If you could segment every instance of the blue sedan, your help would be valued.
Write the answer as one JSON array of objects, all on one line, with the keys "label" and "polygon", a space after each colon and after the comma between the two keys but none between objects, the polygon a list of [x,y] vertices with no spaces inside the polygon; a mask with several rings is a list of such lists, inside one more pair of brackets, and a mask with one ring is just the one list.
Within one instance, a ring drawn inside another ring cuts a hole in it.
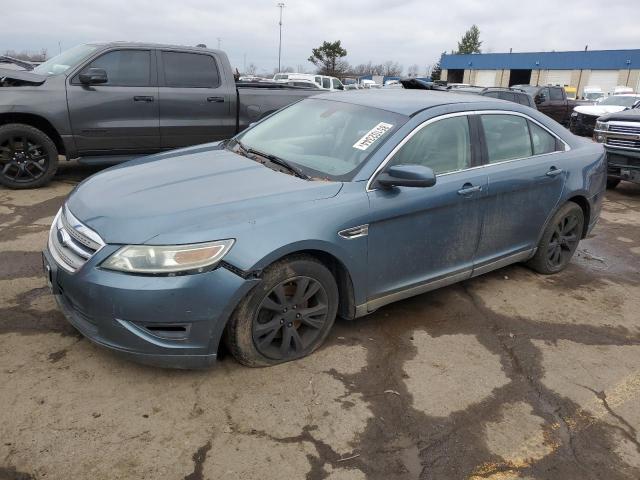
[{"label": "blue sedan", "polygon": [[148,156],[107,170],[88,179],[75,189],[54,220],[43,259],[52,293],[69,321],[90,340],[142,362],[170,367],[193,368],[212,364],[223,340],[239,362],[249,366],[268,366],[306,356],[322,345],[338,315],[346,320],[364,316],[387,304],[521,261],[543,275],[559,272],[568,265],[579,243],[597,223],[605,188],[606,174],[602,146],[577,137],[549,118],[528,107],[491,98],[443,92],[392,90],[325,94],[306,99],[277,112],[230,140]]}]

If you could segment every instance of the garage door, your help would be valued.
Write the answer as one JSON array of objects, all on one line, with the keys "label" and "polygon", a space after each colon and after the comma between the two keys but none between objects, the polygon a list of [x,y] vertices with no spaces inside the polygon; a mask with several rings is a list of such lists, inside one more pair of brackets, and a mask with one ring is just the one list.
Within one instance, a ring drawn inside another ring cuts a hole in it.
[{"label": "garage door", "polygon": [[569,86],[571,81],[571,70],[547,70],[544,80],[545,85],[546,84],[564,86]]},{"label": "garage door", "polygon": [[496,86],[496,70],[478,70],[476,74],[475,85],[485,87],[492,87]]},{"label": "garage door", "polygon": [[592,70],[587,84],[590,86],[595,86],[600,87],[603,92],[607,95],[611,94],[614,90],[614,89],[618,84],[618,70]]}]

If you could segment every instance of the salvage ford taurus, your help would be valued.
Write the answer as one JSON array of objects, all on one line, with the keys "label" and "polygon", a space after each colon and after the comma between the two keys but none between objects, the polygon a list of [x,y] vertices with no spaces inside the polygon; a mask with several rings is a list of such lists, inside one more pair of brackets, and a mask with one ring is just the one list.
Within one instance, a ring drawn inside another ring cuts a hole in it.
[{"label": "salvage ford taurus", "polygon": [[370,313],[384,305],[517,262],[525,262],[543,275],[558,272],[567,266],[580,240],[594,227],[600,212],[606,177],[602,146],[576,137],[549,118],[525,106],[485,97],[439,92],[391,90],[324,94],[289,106],[228,141],[183,149],[134,160],[91,177],[78,186],[53,221],[44,260],[50,286],[62,311],[76,328],[93,341],[148,364],[188,368],[212,364],[223,339],[239,362],[251,366],[271,365],[309,355],[323,343],[337,315],[348,320]]}]

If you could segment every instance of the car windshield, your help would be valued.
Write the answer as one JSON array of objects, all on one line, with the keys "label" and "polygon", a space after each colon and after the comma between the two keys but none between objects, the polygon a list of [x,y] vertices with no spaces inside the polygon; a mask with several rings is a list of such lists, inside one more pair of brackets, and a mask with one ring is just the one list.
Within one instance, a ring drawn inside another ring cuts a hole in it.
[{"label": "car windshield", "polygon": [[599,98],[603,97],[603,93],[599,92],[589,92],[584,94],[584,98],[587,100],[596,100]]},{"label": "car windshield", "polygon": [[235,152],[242,147],[280,158],[297,168],[310,177],[339,181],[349,181],[372,153],[376,150],[403,124],[407,121],[408,117],[383,110],[336,101],[313,99],[306,99],[284,109],[236,137],[226,147]]},{"label": "car windshield", "polygon": [[45,75],[49,76],[61,74],[84,59],[97,49],[98,45],[79,45],[70,49],[69,49],[41,64],[32,70],[33,72],[41,75]]},{"label": "car windshield", "polygon": [[618,106],[631,107],[640,100],[640,96],[618,96],[615,95],[608,97],[600,102],[599,105],[614,105]]}]

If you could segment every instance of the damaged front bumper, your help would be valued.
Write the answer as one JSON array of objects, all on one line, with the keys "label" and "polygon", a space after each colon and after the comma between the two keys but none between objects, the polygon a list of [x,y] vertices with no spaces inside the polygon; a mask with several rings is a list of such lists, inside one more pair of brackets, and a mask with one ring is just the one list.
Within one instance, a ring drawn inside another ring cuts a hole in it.
[{"label": "damaged front bumper", "polygon": [[132,275],[100,269],[98,265],[109,253],[107,247],[97,254],[77,271],[71,274],[58,265],[47,248],[43,253],[43,264],[49,285],[59,307],[69,322],[91,341],[138,362],[168,368],[199,368],[211,365],[216,359],[219,343],[227,321],[238,303],[259,280],[254,278],[246,279],[222,266],[211,271],[198,274],[169,277]]}]

